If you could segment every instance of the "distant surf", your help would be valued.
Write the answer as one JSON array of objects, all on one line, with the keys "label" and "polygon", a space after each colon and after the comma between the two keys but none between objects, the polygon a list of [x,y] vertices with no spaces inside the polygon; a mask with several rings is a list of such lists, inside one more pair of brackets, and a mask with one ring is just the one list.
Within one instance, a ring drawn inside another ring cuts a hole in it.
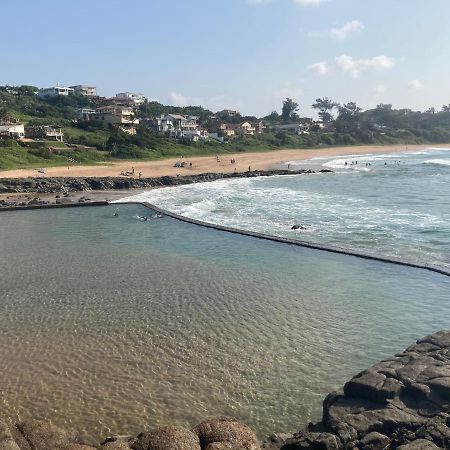
[{"label": "distant surf", "polygon": [[[306,161],[289,161],[291,170],[330,168],[335,173],[316,176],[296,176],[227,180],[154,190],[124,199],[134,201],[146,201],[186,217],[220,225],[305,241],[310,243],[363,252],[379,256],[399,258],[410,262],[450,268],[450,213],[447,204],[450,193],[450,176],[448,150],[435,148],[424,151],[406,151],[402,153],[384,154],[349,155],[331,158],[316,158]],[[300,224],[301,228],[291,229]]]}]

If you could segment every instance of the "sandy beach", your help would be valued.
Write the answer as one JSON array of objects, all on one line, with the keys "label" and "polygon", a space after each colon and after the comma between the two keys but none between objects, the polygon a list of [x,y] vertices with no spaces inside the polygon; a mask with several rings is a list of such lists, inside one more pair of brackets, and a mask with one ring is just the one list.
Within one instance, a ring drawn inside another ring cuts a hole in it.
[{"label": "sandy beach", "polygon": [[[196,157],[180,159],[175,158],[153,161],[145,161],[141,160],[112,162],[107,164],[87,166],[79,165],[52,167],[46,168],[45,176],[52,177],[119,177],[121,173],[131,171],[134,167],[134,176],[138,177],[140,171],[143,177],[152,177],[200,174],[210,172],[230,173],[235,170],[239,172],[247,171],[249,167],[253,170],[267,170],[277,165],[294,160],[305,160],[317,157],[331,157],[335,156],[374,153],[388,153],[420,150],[427,149],[427,145],[394,145],[390,146],[364,146],[336,147],[320,149],[295,149],[259,152],[220,154],[218,159],[214,156]],[[0,178],[16,178],[44,176],[37,169],[17,169],[13,170],[0,171]],[[184,168],[174,167],[175,163],[182,161],[188,162]],[[450,148],[450,145],[440,145],[440,147]],[[230,163],[231,159],[236,161],[235,165]]]}]

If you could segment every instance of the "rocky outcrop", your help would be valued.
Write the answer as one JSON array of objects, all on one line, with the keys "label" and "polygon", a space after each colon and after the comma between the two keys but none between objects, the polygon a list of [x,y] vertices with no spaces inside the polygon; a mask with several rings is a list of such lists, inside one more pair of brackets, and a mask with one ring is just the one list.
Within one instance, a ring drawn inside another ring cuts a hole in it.
[{"label": "rocky outcrop", "polygon": [[125,437],[109,438],[99,445],[95,445],[87,442],[74,431],[64,430],[47,421],[32,420],[27,422],[12,424],[0,420],[0,450],[92,450],[96,449],[113,450],[256,450],[261,448],[252,429],[232,418],[226,417],[218,417],[209,419],[199,424],[191,430],[181,427],[170,426],[160,427],[141,433],[135,437]]},{"label": "rocky outcrop", "polygon": [[253,431],[233,418],[219,417],[209,419],[190,429],[172,426],[155,428],[132,437],[110,438],[98,445],[86,442],[75,432],[63,430],[47,421],[33,421],[11,424],[0,420],[0,450],[185,450],[257,450],[262,448],[268,450],[385,450],[389,449],[416,450],[450,449],[450,331],[437,333],[420,340],[404,352],[387,359],[362,372],[346,383],[342,389],[327,396],[324,401],[322,422],[310,424],[303,430],[293,435],[274,434],[260,445]]},{"label": "rocky outcrop", "polygon": [[312,424],[277,447],[283,450],[318,449],[334,450],[343,449],[377,450],[401,448],[405,450],[421,449],[450,448],[450,332],[440,332],[420,340],[404,352],[387,359],[362,372],[346,383],[342,390],[329,394],[324,400],[322,421],[317,424]]},{"label": "rocky outcrop", "polygon": [[173,186],[196,183],[213,181],[221,179],[240,178],[248,178],[265,176],[286,175],[292,175],[310,173],[315,173],[310,170],[291,171],[283,170],[270,170],[266,171],[256,171],[232,173],[208,173],[196,175],[170,176],[165,176],[154,178],[110,177],[87,177],[83,178],[57,177],[15,178],[0,178],[0,193],[56,193],[95,190],[119,190]]}]

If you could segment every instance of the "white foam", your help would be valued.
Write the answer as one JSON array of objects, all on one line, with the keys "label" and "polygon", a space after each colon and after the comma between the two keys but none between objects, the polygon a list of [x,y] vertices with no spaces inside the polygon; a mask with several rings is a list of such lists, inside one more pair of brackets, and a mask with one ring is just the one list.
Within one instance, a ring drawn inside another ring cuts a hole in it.
[{"label": "white foam", "polygon": [[427,164],[442,165],[446,166],[450,166],[450,160],[448,159],[429,159],[431,160],[427,160],[423,163]]}]

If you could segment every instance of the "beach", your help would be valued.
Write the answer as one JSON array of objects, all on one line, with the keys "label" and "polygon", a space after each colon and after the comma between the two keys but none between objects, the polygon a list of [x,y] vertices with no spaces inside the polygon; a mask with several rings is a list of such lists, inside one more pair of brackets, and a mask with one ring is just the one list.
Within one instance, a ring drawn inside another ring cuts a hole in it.
[{"label": "beach", "polygon": [[[418,145],[358,146],[334,147],[315,149],[294,149],[258,152],[221,154],[217,157],[213,156],[175,158],[151,161],[142,160],[126,161],[115,161],[107,164],[97,165],[76,165],[45,168],[45,176],[54,177],[117,177],[126,172],[131,172],[134,167],[134,177],[138,177],[140,172],[142,177],[153,177],[185,175],[192,175],[204,173],[230,173],[235,171],[240,172],[251,170],[266,170],[289,161],[304,160],[320,157],[329,157],[375,153],[386,153],[403,152],[407,150],[416,151],[427,149],[429,145]],[[37,169],[17,169],[13,170],[0,171],[0,178],[21,178],[43,176]],[[175,167],[175,163],[184,162],[188,163],[183,167]],[[439,147],[450,149],[450,145],[440,145]],[[235,160],[235,164],[231,164],[231,160]]]}]

